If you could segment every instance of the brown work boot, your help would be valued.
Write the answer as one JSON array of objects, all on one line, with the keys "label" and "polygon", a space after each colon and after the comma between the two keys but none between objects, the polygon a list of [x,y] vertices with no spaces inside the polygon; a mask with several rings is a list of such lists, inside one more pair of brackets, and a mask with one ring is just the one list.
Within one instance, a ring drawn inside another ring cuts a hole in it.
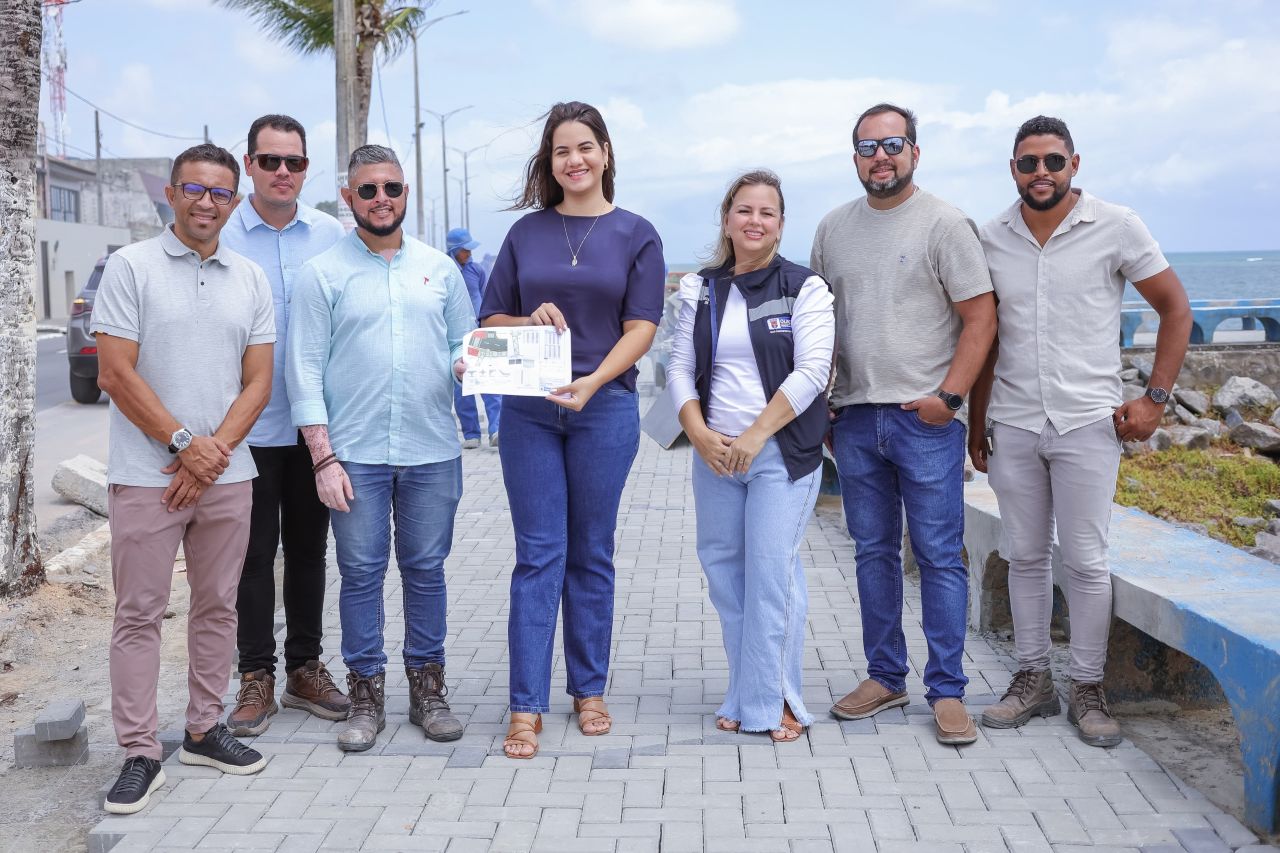
[{"label": "brown work boot", "polygon": [[852,691],[832,706],[831,715],[843,720],[855,720],[869,717],[883,710],[907,705],[909,701],[906,691],[892,692],[874,679],[867,679],[862,682]]},{"label": "brown work boot", "polygon": [[932,707],[935,719],[936,738],[939,743],[946,745],[964,745],[974,743],[977,739],[976,727],[962,700],[955,698],[936,699]]},{"label": "brown work boot", "polygon": [[1022,670],[1015,674],[1008,688],[999,702],[986,708],[981,715],[982,725],[993,728],[1013,728],[1022,726],[1037,714],[1044,717],[1060,714],[1061,710],[1060,702],[1055,690],[1051,671]]},{"label": "brown work boot", "polygon": [[274,697],[274,677],[266,669],[241,674],[241,685],[237,694],[236,705],[228,717],[226,725],[233,735],[241,737],[259,735],[269,728],[269,717],[277,713],[279,709]]},{"label": "brown work boot", "polygon": [[337,742],[340,750],[357,752],[369,750],[376,741],[377,734],[385,728],[385,710],[384,673],[369,677],[362,677],[349,672],[347,676],[348,693],[352,705],[347,727],[338,734]]},{"label": "brown work boot", "polygon": [[1121,740],[1119,724],[1112,716],[1101,684],[1096,682],[1089,683],[1072,681],[1068,707],[1068,721],[1078,727],[1080,739],[1088,745],[1100,747],[1110,747],[1118,745]]},{"label": "brown work boot", "polygon": [[448,691],[444,681],[444,670],[440,663],[428,663],[417,669],[405,667],[410,686],[409,705],[409,720],[411,724],[421,726],[427,739],[444,742],[457,740],[462,736],[464,727],[452,713],[446,698]]},{"label": "brown work boot", "polygon": [[280,701],[283,706],[302,710],[321,718],[335,721],[346,720],[351,708],[351,701],[336,685],[326,667],[319,660],[311,660],[288,674],[286,685]]}]

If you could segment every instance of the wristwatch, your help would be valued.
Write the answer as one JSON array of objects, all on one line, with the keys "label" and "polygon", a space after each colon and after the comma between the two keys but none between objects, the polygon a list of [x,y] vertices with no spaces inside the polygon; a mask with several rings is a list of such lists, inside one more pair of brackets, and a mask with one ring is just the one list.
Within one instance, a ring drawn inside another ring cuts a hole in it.
[{"label": "wristwatch", "polygon": [[193,434],[186,427],[182,427],[172,434],[168,449],[171,454],[176,454],[186,449],[191,443],[193,439]]},{"label": "wristwatch", "polygon": [[939,389],[936,393],[937,397],[943,400],[951,411],[957,411],[963,406],[963,398],[961,395],[952,393]]},{"label": "wristwatch", "polygon": [[1167,389],[1156,387],[1149,387],[1146,391],[1146,395],[1154,402],[1158,404],[1163,405],[1168,401],[1170,394]]}]

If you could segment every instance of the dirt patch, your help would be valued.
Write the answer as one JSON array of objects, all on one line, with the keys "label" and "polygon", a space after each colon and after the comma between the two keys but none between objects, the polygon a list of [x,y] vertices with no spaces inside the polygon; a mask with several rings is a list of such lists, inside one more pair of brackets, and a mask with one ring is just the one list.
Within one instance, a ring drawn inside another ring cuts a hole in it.
[{"label": "dirt patch", "polygon": [[[98,790],[115,780],[124,752],[117,746],[111,721],[108,658],[114,602],[108,577],[99,588],[77,584],[44,586],[27,598],[0,601],[0,803],[0,852],[40,850],[44,853],[87,850],[87,831],[104,816],[98,805]],[[79,699],[85,701],[90,744],[88,763],[70,768],[14,769],[13,733],[30,725],[47,704],[57,699]],[[158,707],[161,729],[181,727],[187,701],[185,627],[189,595],[184,573],[175,574],[169,610],[173,615],[164,622]]]}]

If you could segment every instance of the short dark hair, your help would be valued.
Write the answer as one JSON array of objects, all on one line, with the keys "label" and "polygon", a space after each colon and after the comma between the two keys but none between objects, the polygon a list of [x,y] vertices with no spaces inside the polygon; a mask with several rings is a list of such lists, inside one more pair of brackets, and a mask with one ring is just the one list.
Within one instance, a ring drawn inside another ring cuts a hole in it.
[{"label": "short dark hair", "polygon": [[552,173],[552,138],[556,129],[563,123],[576,121],[586,125],[592,132],[598,145],[607,146],[607,160],[602,178],[602,188],[605,199],[612,203],[614,196],[614,181],[616,174],[616,164],[614,150],[602,115],[596,108],[586,103],[574,101],[557,103],[543,116],[545,123],[538,149],[528,162],[522,192],[510,210],[550,208],[564,200],[563,188],[556,182]]},{"label": "short dark hair", "polygon": [[256,119],[249,128],[247,139],[247,152],[251,157],[257,150],[258,133],[265,127],[286,133],[291,132],[298,134],[302,144],[302,153],[305,157],[307,153],[306,133],[303,125],[295,119],[289,116],[281,114],[269,114]]},{"label": "short dark hair", "polygon": [[206,162],[227,168],[233,175],[232,190],[238,190],[240,175],[240,167],[237,159],[226,150],[219,146],[209,143],[204,143],[190,147],[180,153],[173,163],[171,173],[170,184],[177,184],[181,168],[184,164],[192,162]]},{"label": "short dark hair", "polygon": [[348,182],[360,166],[388,163],[395,165],[403,173],[403,169],[395,152],[387,147],[374,144],[366,144],[355,149],[350,156],[348,164]]},{"label": "short dark hair", "polygon": [[915,114],[909,109],[886,102],[882,102],[869,108],[862,113],[855,122],[852,134],[854,145],[858,140],[858,128],[863,120],[872,116],[891,112],[900,115],[906,122],[906,136],[914,146],[917,140],[917,120]]},{"label": "short dark hair", "polygon": [[1075,153],[1073,140],[1065,122],[1058,118],[1039,115],[1024,122],[1020,127],[1015,137],[1013,149],[1015,154],[1020,143],[1028,137],[1038,135],[1050,135],[1059,137],[1064,142],[1069,154]]}]

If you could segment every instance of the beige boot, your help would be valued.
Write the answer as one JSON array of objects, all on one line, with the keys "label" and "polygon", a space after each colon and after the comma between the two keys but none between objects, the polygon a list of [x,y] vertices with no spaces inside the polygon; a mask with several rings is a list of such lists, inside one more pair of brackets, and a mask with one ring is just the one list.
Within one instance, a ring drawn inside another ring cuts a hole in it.
[{"label": "beige boot", "polygon": [[980,717],[984,726],[995,728],[1013,728],[1022,726],[1036,715],[1047,717],[1061,713],[1061,705],[1055,690],[1051,671],[1022,670],[1015,674],[1008,688],[999,702],[986,708]]}]

